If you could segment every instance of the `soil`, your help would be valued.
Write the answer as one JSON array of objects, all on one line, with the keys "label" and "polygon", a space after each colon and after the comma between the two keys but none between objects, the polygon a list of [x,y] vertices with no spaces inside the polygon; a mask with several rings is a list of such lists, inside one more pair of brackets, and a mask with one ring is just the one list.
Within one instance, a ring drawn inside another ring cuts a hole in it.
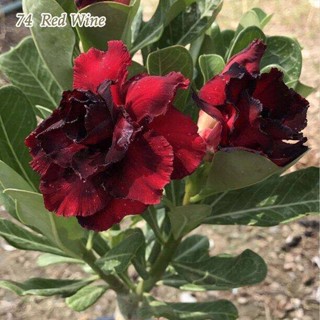
[{"label": "soil", "polygon": [[[236,254],[248,248],[260,254],[268,264],[269,271],[266,280],[258,286],[235,289],[233,291],[201,293],[182,295],[177,291],[164,287],[153,290],[156,297],[168,301],[190,300],[207,301],[224,298],[230,299],[239,308],[240,320],[267,319],[318,320],[320,299],[319,278],[320,259],[319,250],[319,220],[313,217],[301,221],[270,228],[264,228],[237,226],[202,226],[193,232],[208,235],[212,243],[211,254],[230,253]],[[268,13],[274,13],[272,20],[265,30],[268,35],[277,34],[293,36],[299,40],[303,48],[304,63],[301,81],[317,89],[308,99],[311,106],[308,115],[309,123],[305,133],[308,137],[311,150],[293,169],[314,165],[319,166],[320,151],[319,146],[319,127],[318,111],[320,96],[319,88],[320,84],[319,36],[320,24],[320,10],[312,6],[310,1],[304,0],[296,1],[289,6],[287,1],[271,0],[267,1],[257,0],[225,0],[224,8],[218,18],[218,22],[222,28],[235,28],[241,14],[251,7],[259,6]],[[60,320],[66,319],[93,320],[102,315],[113,314],[115,295],[110,291],[94,306],[82,313],[73,312],[66,306],[63,299],[55,297],[45,298],[28,296],[18,297],[8,291],[0,290],[0,320],[32,320],[37,319]],[[83,274],[82,268],[72,265],[60,265],[44,268],[37,266],[38,253],[18,251],[0,239],[0,278],[21,281],[34,277],[45,277],[71,279],[81,278]],[[14,15],[0,18],[0,52],[5,52],[30,32],[26,29],[14,27],[16,20]],[[142,0],[146,10],[146,17],[150,17],[157,1]],[[0,78],[0,85],[5,84],[5,80]],[[4,211],[0,215],[7,215]]]}]

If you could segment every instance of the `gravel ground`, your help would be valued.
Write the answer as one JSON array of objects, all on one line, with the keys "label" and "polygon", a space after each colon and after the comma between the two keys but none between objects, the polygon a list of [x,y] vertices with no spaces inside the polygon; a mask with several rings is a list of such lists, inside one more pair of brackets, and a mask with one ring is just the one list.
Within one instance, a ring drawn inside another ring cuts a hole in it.
[{"label": "gravel ground", "polygon": [[[189,294],[188,298],[203,301],[225,298],[232,300],[240,310],[240,320],[267,319],[319,320],[320,291],[318,274],[320,265],[319,248],[319,221],[311,218],[302,221],[271,228],[263,228],[223,226],[200,227],[194,232],[207,235],[213,242],[212,253],[238,253],[247,248],[254,250],[268,262],[269,270],[267,279],[259,285],[226,292],[197,293],[194,297]],[[304,64],[302,74],[302,81],[316,88],[316,92],[309,97],[311,107],[308,114],[309,124],[306,130],[311,150],[295,167],[302,167],[319,164],[319,124],[318,111],[320,95],[319,91],[320,81],[319,73],[320,69],[319,50],[320,10],[312,7],[307,0],[296,1],[288,7],[288,1],[272,0],[225,0],[225,5],[218,19],[219,24],[224,28],[235,27],[242,13],[251,7],[259,6],[269,13],[274,13],[274,17],[265,31],[268,35],[277,34],[293,36],[299,40],[303,47]],[[93,320],[102,315],[112,313],[115,295],[110,291],[94,306],[82,313],[76,313],[68,309],[61,298],[18,297],[8,291],[0,290],[0,320],[32,320],[37,319],[60,320],[66,319]],[[20,281],[33,277],[80,278],[83,273],[81,268],[71,265],[56,266],[44,269],[37,266],[36,261],[39,254],[15,250],[0,239],[0,279],[9,279]],[[16,20],[14,16],[4,18],[0,16],[0,52],[6,51],[23,37],[28,34],[28,30],[22,28],[18,30],[14,27]],[[182,298],[177,291],[166,288],[157,288],[154,292],[157,297],[171,301],[177,301]],[[151,16],[156,0],[141,0],[146,7],[146,17]]]}]

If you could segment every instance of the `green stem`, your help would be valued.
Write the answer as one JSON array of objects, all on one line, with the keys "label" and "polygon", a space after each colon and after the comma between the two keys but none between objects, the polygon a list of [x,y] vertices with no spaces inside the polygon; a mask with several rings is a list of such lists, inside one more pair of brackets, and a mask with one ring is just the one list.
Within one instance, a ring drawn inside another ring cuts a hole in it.
[{"label": "green stem", "polygon": [[162,277],[164,273],[172,259],[172,258],[175,253],[177,248],[181,241],[181,238],[175,240],[172,235],[171,235],[166,243],[163,247],[163,249],[161,253],[158,257],[151,269],[150,272],[150,277],[144,282],[143,287],[143,292],[149,292]]},{"label": "green stem", "polygon": [[92,270],[96,272],[99,277],[107,283],[110,287],[112,289],[118,293],[124,294],[128,294],[129,292],[128,288],[116,277],[112,275],[106,275],[95,263],[96,258],[95,257],[91,251],[88,251],[84,254],[83,259],[92,269]]},{"label": "green stem", "polygon": [[86,249],[89,251],[91,251],[93,247],[93,240],[95,233],[94,231],[89,231],[88,236],[87,242],[86,245]]}]

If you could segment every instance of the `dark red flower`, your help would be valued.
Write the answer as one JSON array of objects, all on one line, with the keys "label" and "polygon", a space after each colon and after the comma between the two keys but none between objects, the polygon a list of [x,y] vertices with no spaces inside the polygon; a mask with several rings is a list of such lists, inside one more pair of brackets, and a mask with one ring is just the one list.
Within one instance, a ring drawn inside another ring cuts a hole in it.
[{"label": "dark red flower", "polygon": [[192,173],[200,163],[205,152],[204,140],[197,134],[197,126],[186,116],[173,107],[172,103],[178,88],[186,89],[190,82],[179,73],[173,72],[165,76],[151,76],[143,74],[127,80],[127,68],[132,62],[125,45],[120,41],[109,41],[107,53],[92,48],[86,53],[82,54],[75,60],[74,73],[74,90],[65,92],[59,107],[30,134],[26,141],[33,159],[31,165],[41,176],[40,190],[43,194],[46,208],[64,216],[76,216],[81,225],[87,228],[100,231],[105,230],[121,220],[125,215],[142,213],[147,206],[160,202],[164,186],[172,179],[179,179]]},{"label": "dark red flower", "polygon": [[306,115],[309,103],[292,89],[288,88],[283,81],[283,73],[275,68],[268,73],[259,74],[259,64],[267,46],[263,42],[256,40],[243,51],[232,57],[221,73],[206,83],[195,98],[201,108],[199,116],[199,134],[207,141],[207,151],[213,152],[219,149],[232,148],[244,149],[262,154],[280,166],[284,166],[298,157],[308,149],[304,144],[307,140],[300,131],[307,125]]},{"label": "dark red flower", "polygon": [[[75,3],[77,7],[79,10],[85,7],[94,3],[106,1],[111,1],[109,0],[75,0]],[[129,5],[130,4],[130,0],[111,0],[114,2],[120,3],[125,5]]]}]

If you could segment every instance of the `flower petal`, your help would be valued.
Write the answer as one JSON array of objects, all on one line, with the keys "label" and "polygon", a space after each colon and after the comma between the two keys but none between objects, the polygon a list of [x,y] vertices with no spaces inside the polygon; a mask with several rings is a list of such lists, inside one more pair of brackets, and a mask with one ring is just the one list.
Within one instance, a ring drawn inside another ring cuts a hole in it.
[{"label": "flower petal", "polygon": [[122,41],[108,41],[108,51],[104,52],[91,47],[87,53],[80,54],[74,61],[74,81],[73,88],[78,89],[89,90],[96,93],[100,84],[107,80],[111,80],[117,82],[117,86],[121,86],[127,75],[127,68],[131,63],[131,58],[127,49]]},{"label": "flower petal", "polygon": [[128,200],[122,199],[112,199],[108,204],[106,208],[98,213],[88,217],[78,217],[78,221],[82,227],[99,232],[107,230],[115,224],[120,222],[125,216],[130,215],[143,213],[147,206],[137,201]]},{"label": "flower petal", "polygon": [[174,154],[174,170],[172,174],[172,179],[181,179],[186,176],[191,174],[200,164],[204,156],[206,147],[204,142],[197,132],[198,128],[191,118],[183,114],[172,106],[170,106],[166,114],[157,118],[149,126],[159,134],[165,137],[172,147]]},{"label": "flower petal", "polygon": [[131,144],[124,159],[120,163],[115,165],[112,169],[112,193],[115,197],[140,201],[145,204],[155,204],[160,202],[164,186],[170,182],[170,177],[173,170],[173,149],[165,138],[151,131],[149,131],[134,140]]},{"label": "flower petal", "polygon": [[189,86],[189,80],[185,78],[182,74],[176,72],[172,72],[165,76],[145,76],[131,83],[128,89],[126,99],[126,103],[125,107],[132,119],[138,122],[145,120],[149,123],[152,119],[165,113],[170,103],[174,100],[176,92],[178,88],[185,89]]},{"label": "flower petal", "polygon": [[260,68],[259,67],[261,59],[266,49],[266,45],[260,40],[258,39],[254,41],[249,45],[249,46],[240,52],[235,55],[229,60],[222,73],[228,71],[233,64],[236,63],[245,67],[247,71],[251,74],[255,74],[259,73]]},{"label": "flower petal", "polygon": [[43,195],[46,208],[50,211],[55,211],[58,215],[69,216],[89,216],[94,214],[103,209],[112,197],[105,191],[103,176],[93,178],[95,179],[82,180],[74,173],[72,169],[64,169],[55,165],[51,165],[41,180],[40,189]]}]

